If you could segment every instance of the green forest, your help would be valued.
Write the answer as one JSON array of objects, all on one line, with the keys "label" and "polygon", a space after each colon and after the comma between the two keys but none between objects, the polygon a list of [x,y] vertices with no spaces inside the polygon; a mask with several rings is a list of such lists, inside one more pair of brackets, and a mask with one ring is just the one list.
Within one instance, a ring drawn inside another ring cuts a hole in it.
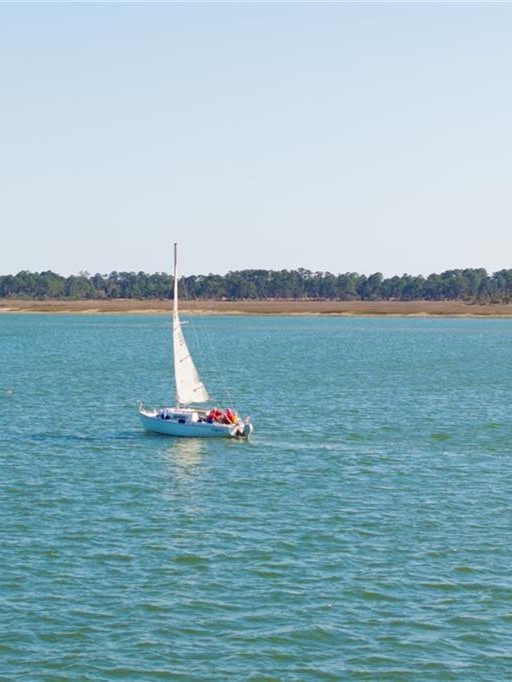
[{"label": "green forest", "polygon": [[[423,300],[438,301],[447,300],[501,303],[512,301],[512,270],[501,270],[490,275],[485,269],[456,269],[426,276],[411,276],[407,274],[385,278],[379,272],[368,276],[355,273],[335,274],[328,272],[313,272],[304,269],[276,271],[257,269],[230,272],[225,275],[196,275],[180,278],[180,286],[190,300],[212,299],[217,300],[263,300],[267,299],[310,300],[400,300],[404,301]],[[163,273],[147,274],[143,272],[112,272],[107,275],[82,273],[65,277],[49,271],[37,273],[22,271],[15,275],[0,276],[0,298],[49,299],[172,299],[173,277]]]}]

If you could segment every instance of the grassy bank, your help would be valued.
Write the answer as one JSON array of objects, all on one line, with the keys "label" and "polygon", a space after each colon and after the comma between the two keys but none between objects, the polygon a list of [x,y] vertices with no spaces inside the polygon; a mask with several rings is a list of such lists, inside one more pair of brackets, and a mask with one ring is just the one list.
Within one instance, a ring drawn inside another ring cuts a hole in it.
[{"label": "grassy bank", "polygon": [[[476,304],[446,301],[436,302],[428,301],[350,301],[270,300],[262,301],[186,301],[181,306],[182,313],[213,314],[296,315],[388,315],[411,316],[431,315],[440,316],[512,316],[512,304]],[[119,313],[156,314],[169,313],[172,308],[172,302],[159,300],[141,300],[127,299],[70,301],[60,300],[30,300],[0,299],[0,312],[83,313]]]}]

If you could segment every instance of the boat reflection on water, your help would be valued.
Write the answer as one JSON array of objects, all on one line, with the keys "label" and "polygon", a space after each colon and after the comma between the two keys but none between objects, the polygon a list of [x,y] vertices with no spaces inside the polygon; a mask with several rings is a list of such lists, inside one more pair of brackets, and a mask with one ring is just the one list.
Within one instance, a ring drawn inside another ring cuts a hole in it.
[{"label": "boat reflection on water", "polygon": [[200,439],[177,439],[172,441],[172,445],[166,448],[164,452],[164,456],[168,463],[174,469],[173,474],[176,478],[185,479],[195,475],[203,459],[203,456],[206,451],[206,443]]}]

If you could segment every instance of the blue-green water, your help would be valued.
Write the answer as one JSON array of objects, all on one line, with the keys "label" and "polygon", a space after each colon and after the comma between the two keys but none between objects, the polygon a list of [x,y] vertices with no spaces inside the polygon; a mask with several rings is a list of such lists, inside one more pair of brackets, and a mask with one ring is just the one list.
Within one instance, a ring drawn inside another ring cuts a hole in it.
[{"label": "blue-green water", "polygon": [[221,394],[219,363],[227,366],[227,379],[242,412],[252,414],[256,429],[251,443],[179,440],[143,434],[138,423],[136,401],[165,401],[172,393],[168,318],[157,316],[6,315],[0,318],[1,375],[0,380],[0,680],[252,680],[509,680],[512,672],[512,417],[512,320],[216,317],[194,321],[209,328],[206,353],[197,362],[214,366],[208,384]]}]

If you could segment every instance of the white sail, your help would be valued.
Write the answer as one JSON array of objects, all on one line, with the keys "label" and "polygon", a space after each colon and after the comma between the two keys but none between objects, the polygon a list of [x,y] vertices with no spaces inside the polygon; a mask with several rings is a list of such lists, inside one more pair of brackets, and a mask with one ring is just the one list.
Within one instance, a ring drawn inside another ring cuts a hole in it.
[{"label": "white sail", "polygon": [[184,337],[178,312],[178,285],[177,262],[177,246],[175,243],[174,248],[174,292],[173,315],[173,342],[174,362],[176,393],[176,400],[179,405],[187,405],[193,403],[202,403],[209,400],[208,393],[199,376],[189,351]]}]

